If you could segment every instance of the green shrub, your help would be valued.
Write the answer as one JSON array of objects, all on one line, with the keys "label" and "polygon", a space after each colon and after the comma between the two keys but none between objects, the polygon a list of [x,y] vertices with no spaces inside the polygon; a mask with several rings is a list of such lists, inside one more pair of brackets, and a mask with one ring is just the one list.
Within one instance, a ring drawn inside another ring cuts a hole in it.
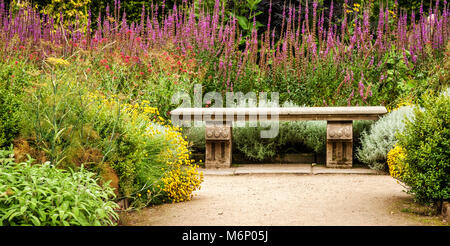
[{"label": "green shrub", "polygon": [[435,98],[425,97],[424,104],[424,110],[414,109],[414,121],[407,120],[405,131],[399,135],[399,143],[404,149],[406,156],[405,161],[408,166],[406,172],[403,176],[403,180],[406,185],[410,187],[409,193],[414,194],[417,200],[423,202],[440,202],[450,198],[450,105],[450,97],[448,93]]},{"label": "green shrub", "polygon": [[387,114],[373,124],[369,131],[364,131],[361,135],[361,146],[357,148],[356,155],[361,162],[373,169],[380,170],[384,170],[386,167],[387,154],[394,146],[397,142],[396,133],[403,131],[405,125],[404,121],[407,117],[410,120],[413,115],[413,106],[404,106]]},{"label": "green shrub", "polygon": [[78,171],[66,171],[56,168],[49,163],[31,165],[31,160],[23,163],[15,163],[11,155],[12,151],[0,151],[0,204],[0,225],[68,226],[77,225],[88,226],[116,225],[115,220],[118,220],[118,215],[114,210],[119,206],[111,200],[115,196],[113,190],[106,183],[103,187],[99,185],[94,173],[90,172],[83,168]]},{"label": "green shrub", "polygon": [[235,127],[233,130],[233,144],[236,149],[240,152],[244,154],[246,158],[250,160],[257,161],[262,161],[270,159],[276,156],[277,152],[277,145],[276,138],[260,138],[260,132],[265,129],[262,127]]},{"label": "green shrub", "polygon": [[183,133],[186,138],[189,142],[189,146],[192,151],[199,152],[204,152],[206,143],[205,136],[205,127],[186,127],[188,128],[183,128]]},{"label": "green shrub", "polygon": [[21,104],[16,95],[10,90],[4,87],[0,83],[0,147],[4,147],[10,145],[13,139],[19,132],[19,127],[20,117],[18,113],[19,108]]},{"label": "green shrub", "polygon": [[20,111],[23,104],[23,91],[30,78],[28,74],[21,71],[18,64],[8,63],[1,63],[0,66],[0,147],[6,147],[10,145],[14,137],[19,133],[21,126],[21,116]]}]

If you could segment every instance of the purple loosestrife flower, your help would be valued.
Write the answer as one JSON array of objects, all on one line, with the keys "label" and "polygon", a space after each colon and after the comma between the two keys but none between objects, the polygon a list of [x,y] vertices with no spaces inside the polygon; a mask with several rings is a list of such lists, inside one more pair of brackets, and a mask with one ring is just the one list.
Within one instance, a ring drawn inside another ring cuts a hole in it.
[{"label": "purple loosestrife flower", "polygon": [[322,14],[320,18],[319,19],[318,28],[319,26],[319,31],[318,31],[320,43],[324,38],[323,36],[324,34],[324,26],[323,28],[324,22],[324,12],[322,12]]},{"label": "purple loosestrife flower", "polygon": [[345,0],[344,3],[344,15],[341,27],[341,39],[343,40],[345,36],[347,28],[347,12],[346,12],[348,5],[348,0]]},{"label": "purple loosestrife flower", "polygon": [[414,53],[414,50],[410,50],[410,53],[412,61],[414,64],[417,62],[417,57]]},{"label": "purple loosestrife flower", "polygon": [[334,8],[334,1],[332,0],[330,5],[330,9],[328,23],[329,21],[328,29],[331,29],[332,24],[332,20]]},{"label": "purple loosestrife flower", "polygon": [[301,16],[302,8],[301,4],[299,4],[298,11],[297,17],[298,15],[297,22],[296,39],[295,41],[297,45],[299,42],[299,36],[302,23],[301,18],[302,20]]},{"label": "purple loosestrife flower", "polygon": [[268,17],[267,28],[268,32],[270,32],[271,16],[272,10],[272,0],[270,0],[268,13]]},{"label": "purple loosestrife flower", "polygon": [[347,105],[350,106],[351,104],[351,100],[353,99],[354,93],[354,89],[352,89],[352,91],[348,99],[347,100]]},{"label": "purple loosestrife flower", "polygon": [[363,94],[365,86],[364,86],[363,82],[364,76],[363,72],[361,72],[361,78],[358,84],[359,94],[360,92],[360,97],[363,98],[364,96],[364,94]]},{"label": "purple loosestrife flower", "polygon": [[[305,21],[303,22],[306,22],[306,31],[309,32],[309,13],[308,2],[310,1],[306,1],[305,14]],[[302,33],[303,35],[303,30]]]},{"label": "purple loosestrife flower", "polygon": [[369,64],[370,67],[373,66],[374,62],[374,56],[372,56],[370,61]]},{"label": "purple loosestrife flower", "polygon": [[313,3],[313,28],[312,32],[313,32],[314,41],[315,41],[316,33],[316,25],[318,24],[317,21],[317,10],[318,4],[317,0],[314,0]]}]

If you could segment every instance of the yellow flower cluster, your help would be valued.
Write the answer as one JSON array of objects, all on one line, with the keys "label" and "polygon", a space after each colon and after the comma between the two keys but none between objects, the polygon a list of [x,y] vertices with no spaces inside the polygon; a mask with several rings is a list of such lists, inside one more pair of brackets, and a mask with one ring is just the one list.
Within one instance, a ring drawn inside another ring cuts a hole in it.
[{"label": "yellow flower cluster", "polygon": [[[131,104],[124,104],[120,105],[120,111],[123,117],[128,118],[133,126],[139,129],[144,129],[141,136],[143,144],[147,138],[162,137],[167,144],[167,148],[162,151],[158,157],[165,162],[167,166],[165,170],[166,171],[161,179],[163,184],[162,190],[167,194],[169,199],[174,202],[180,202],[192,199],[194,190],[200,189],[200,185],[203,181],[203,173],[198,173],[198,167],[190,157],[191,153],[188,148],[188,142],[184,139],[180,128],[172,125],[170,120],[166,120],[161,117],[157,108],[149,106],[150,102],[145,100]],[[99,101],[99,107],[107,107],[116,108],[117,102],[114,96],[108,98],[97,93],[90,93],[87,99]]]},{"label": "yellow flower cluster", "polygon": [[390,10],[388,11],[391,16],[395,19],[397,17],[394,11]]},{"label": "yellow flower cluster", "polygon": [[357,3],[353,4],[353,6],[352,10],[350,9],[346,9],[346,13],[348,13],[359,12],[360,8],[361,5]]},{"label": "yellow flower cluster", "polygon": [[405,162],[405,158],[406,156],[404,150],[401,146],[397,145],[392,149],[390,150],[387,156],[387,163],[389,167],[389,171],[391,176],[394,178],[401,180],[401,179],[407,168],[407,164]]},{"label": "yellow flower cluster", "polygon": [[193,197],[193,192],[198,189],[200,189],[200,185],[203,181],[203,173],[199,174],[196,165],[189,165],[181,166],[180,162],[175,162],[168,165],[171,166],[172,170],[168,171],[162,179],[164,186],[163,190],[167,193],[169,198],[174,202],[181,202],[191,200]]},{"label": "yellow flower cluster", "polygon": [[401,108],[402,107],[408,106],[412,106],[415,104],[413,103],[411,98],[405,98],[403,99],[397,104],[395,108],[389,108],[388,106],[387,111],[390,112],[395,111]]}]

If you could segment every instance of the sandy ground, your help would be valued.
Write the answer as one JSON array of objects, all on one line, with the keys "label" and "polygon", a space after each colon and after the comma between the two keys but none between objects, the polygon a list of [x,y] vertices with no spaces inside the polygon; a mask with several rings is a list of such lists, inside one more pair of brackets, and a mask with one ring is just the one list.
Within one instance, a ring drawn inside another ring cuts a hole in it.
[{"label": "sandy ground", "polygon": [[196,195],[192,201],[174,204],[166,204],[144,209],[127,216],[123,225],[179,225],[183,226],[212,225],[238,225],[261,226],[294,225],[420,225],[424,223],[400,211],[397,205],[410,201],[411,197],[403,191],[403,187],[388,175],[296,175],[278,174],[275,175],[206,176],[201,190],[196,191]]}]

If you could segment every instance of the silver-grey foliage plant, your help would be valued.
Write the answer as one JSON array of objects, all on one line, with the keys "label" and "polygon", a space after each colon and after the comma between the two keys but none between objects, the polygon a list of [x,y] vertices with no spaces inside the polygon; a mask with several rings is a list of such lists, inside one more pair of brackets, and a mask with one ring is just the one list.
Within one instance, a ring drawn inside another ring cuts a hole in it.
[{"label": "silver-grey foliage plant", "polygon": [[361,147],[357,148],[356,155],[359,160],[373,169],[378,170],[384,170],[388,152],[392,149],[397,142],[396,134],[404,130],[405,124],[405,119],[407,118],[411,120],[413,119],[413,106],[404,106],[389,113],[376,122],[372,126],[368,131],[364,131],[361,136]]}]

